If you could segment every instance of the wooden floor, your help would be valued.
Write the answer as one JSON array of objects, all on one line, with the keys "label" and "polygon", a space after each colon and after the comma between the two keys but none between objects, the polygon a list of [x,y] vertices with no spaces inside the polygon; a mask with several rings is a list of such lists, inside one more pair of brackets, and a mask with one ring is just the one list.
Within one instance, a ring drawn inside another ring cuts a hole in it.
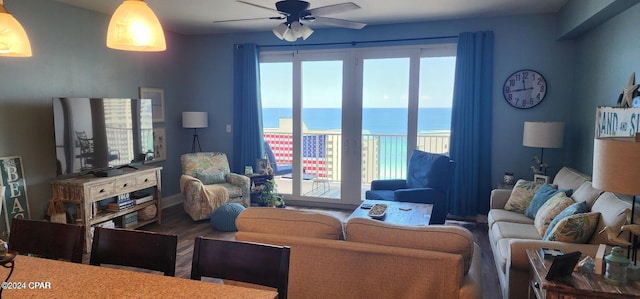
[{"label": "wooden floor", "polygon": [[[162,224],[152,223],[140,229],[178,235],[178,242],[176,268],[176,277],[190,278],[191,264],[194,241],[195,237],[200,236],[230,240],[234,239],[234,232],[219,232],[211,228],[209,220],[198,221],[194,222],[183,210],[182,205],[177,205],[163,209]],[[475,240],[481,248],[482,252],[482,276],[483,298],[488,299],[501,298],[499,283],[487,234],[487,223],[481,223],[456,221],[448,220],[446,224],[459,225],[465,227],[473,233]],[[318,212],[327,213],[344,220],[348,217],[351,211],[320,209],[315,209],[288,207],[289,208],[314,211]],[[85,256],[85,263],[88,263],[88,256]],[[424,269],[428,271],[434,269]]]}]

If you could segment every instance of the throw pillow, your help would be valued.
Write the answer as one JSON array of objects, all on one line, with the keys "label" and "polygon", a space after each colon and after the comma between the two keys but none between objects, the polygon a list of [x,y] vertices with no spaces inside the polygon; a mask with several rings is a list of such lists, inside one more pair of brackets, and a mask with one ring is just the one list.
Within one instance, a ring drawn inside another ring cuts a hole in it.
[{"label": "throw pillow", "polygon": [[544,183],[535,193],[530,203],[525,212],[525,216],[530,217],[528,218],[534,219],[538,211],[543,204],[549,199],[559,192],[561,192],[547,183]]},{"label": "throw pillow", "polygon": [[595,231],[600,217],[600,212],[590,212],[588,213],[581,213],[568,216],[557,223],[553,228],[554,229],[549,228],[544,240],[551,241],[555,241],[573,243],[586,243],[591,237]]},{"label": "throw pillow", "polygon": [[545,203],[542,206],[538,211],[534,220],[534,224],[540,235],[542,237],[545,233],[549,225],[554,218],[567,207],[574,203],[572,199],[566,196],[566,194],[562,192],[559,192],[551,198]]},{"label": "throw pillow", "polygon": [[550,234],[552,229],[563,219],[569,216],[581,213],[585,213],[589,211],[588,207],[585,201],[577,202],[572,204],[563,210],[550,222],[546,232],[545,231],[544,238],[546,238]]},{"label": "throw pillow", "polygon": [[506,204],[505,205],[504,209],[510,211],[516,212],[524,214],[532,199],[535,193],[542,185],[532,181],[527,181],[520,178],[516,183]]},{"label": "throw pillow", "polygon": [[223,170],[209,171],[197,170],[193,172],[193,176],[200,180],[205,185],[218,184],[225,183],[225,176],[227,172]]}]

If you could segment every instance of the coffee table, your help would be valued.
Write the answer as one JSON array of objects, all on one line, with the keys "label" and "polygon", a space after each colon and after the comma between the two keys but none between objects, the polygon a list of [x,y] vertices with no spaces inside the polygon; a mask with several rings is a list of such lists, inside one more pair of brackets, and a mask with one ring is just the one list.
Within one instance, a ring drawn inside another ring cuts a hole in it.
[{"label": "coffee table", "polygon": [[364,218],[373,219],[368,214],[371,209],[363,209],[361,205],[368,204],[386,204],[387,208],[384,217],[378,220],[398,225],[419,226],[425,226],[429,225],[433,207],[433,204],[426,204],[406,202],[402,202],[379,200],[364,200],[360,206],[348,217],[347,221],[352,218]]}]

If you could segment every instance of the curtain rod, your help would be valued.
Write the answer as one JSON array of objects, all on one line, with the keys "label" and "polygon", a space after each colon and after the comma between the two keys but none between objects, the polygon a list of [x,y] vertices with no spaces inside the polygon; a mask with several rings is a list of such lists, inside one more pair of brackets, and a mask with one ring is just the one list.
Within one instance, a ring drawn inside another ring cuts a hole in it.
[{"label": "curtain rod", "polygon": [[451,36],[443,36],[429,37],[417,38],[395,39],[378,40],[362,41],[341,42],[323,43],[301,44],[293,44],[271,45],[257,45],[258,48],[286,47],[291,45],[296,47],[317,46],[347,45],[355,46],[359,44],[365,44],[380,43],[393,42],[416,41],[425,40],[444,39],[457,38],[457,35],[453,35]]}]

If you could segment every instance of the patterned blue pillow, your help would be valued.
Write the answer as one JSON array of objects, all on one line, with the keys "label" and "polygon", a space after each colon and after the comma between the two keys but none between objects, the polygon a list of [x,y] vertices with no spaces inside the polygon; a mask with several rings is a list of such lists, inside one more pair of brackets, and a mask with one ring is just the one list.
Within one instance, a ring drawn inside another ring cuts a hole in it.
[{"label": "patterned blue pillow", "polygon": [[572,189],[561,190],[557,190],[554,186],[544,183],[536,192],[525,212],[526,216],[534,220],[538,211],[546,201],[555,195],[559,192],[564,192],[567,197],[570,197],[573,193]]},{"label": "patterned blue pillow", "polygon": [[588,206],[585,201],[581,201],[573,204],[567,207],[554,218],[550,223],[544,235],[543,240],[549,240],[549,237],[554,227],[563,219],[569,216],[577,214],[590,212]]},{"label": "patterned blue pillow", "polygon": [[534,219],[538,211],[543,204],[549,199],[559,192],[557,189],[546,183],[544,183],[535,193],[530,203],[525,212],[525,216],[529,218]]}]

